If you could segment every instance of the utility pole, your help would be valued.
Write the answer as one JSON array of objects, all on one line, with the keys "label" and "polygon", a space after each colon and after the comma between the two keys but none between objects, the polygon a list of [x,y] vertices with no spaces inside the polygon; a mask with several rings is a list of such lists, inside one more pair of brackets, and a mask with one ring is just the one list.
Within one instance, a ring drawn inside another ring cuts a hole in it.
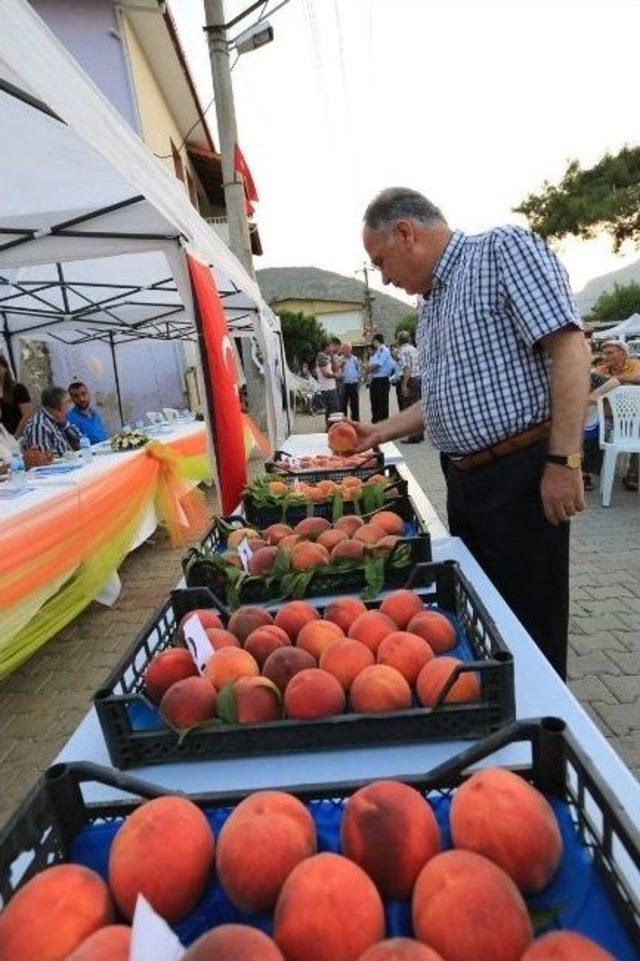
[{"label": "utility pole", "polygon": [[[255,279],[248,220],[246,212],[243,180],[236,173],[234,160],[235,146],[238,141],[236,118],[230,69],[223,0],[204,0],[207,38],[210,56],[218,131],[222,161],[223,182],[229,239],[229,246],[250,276]],[[266,428],[266,378],[262,379],[252,359],[250,338],[244,336],[241,340],[243,365],[247,388],[248,407],[252,415],[262,429]]]},{"label": "utility pole", "polygon": [[375,297],[371,292],[369,284],[369,268],[366,263],[365,263],[360,271],[355,272],[358,273],[362,273],[364,277],[364,309],[368,320],[367,327],[370,334],[374,334],[373,313],[373,302]]}]

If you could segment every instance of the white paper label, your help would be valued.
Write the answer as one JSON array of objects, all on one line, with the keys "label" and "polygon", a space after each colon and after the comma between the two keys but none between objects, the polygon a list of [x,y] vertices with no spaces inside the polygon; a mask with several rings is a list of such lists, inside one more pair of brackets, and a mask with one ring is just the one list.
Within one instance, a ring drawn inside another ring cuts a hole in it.
[{"label": "white paper label", "polygon": [[186,951],[165,920],[156,913],[143,895],[138,895],[132,926],[132,936],[129,961],[180,961]]},{"label": "white paper label", "polygon": [[200,674],[203,674],[206,665],[214,653],[214,649],[197,614],[193,614],[183,625],[183,631],[187,646],[192,656]]},{"label": "white paper label", "polygon": [[249,546],[246,536],[237,546],[237,552],[239,555],[245,571],[249,571],[249,562],[254,553]]}]

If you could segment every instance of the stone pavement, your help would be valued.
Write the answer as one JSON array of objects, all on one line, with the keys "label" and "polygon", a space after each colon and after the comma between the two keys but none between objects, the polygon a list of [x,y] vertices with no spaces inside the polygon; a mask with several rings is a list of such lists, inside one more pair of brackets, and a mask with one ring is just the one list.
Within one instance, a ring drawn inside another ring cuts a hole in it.
[{"label": "stone pavement", "polygon": [[[0,685],[0,821],[1,825],[40,774],[53,760],[90,706],[92,695],[179,578],[181,550],[171,550],[165,535],[161,532],[127,558],[120,571],[123,591],[112,610],[92,603],[84,613]],[[588,510],[574,521],[572,544],[572,586],[569,672],[571,689],[632,770],[640,778],[640,499],[616,486],[611,507],[603,510],[595,493],[589,495]],[[445,518],[443,481],[436,453],[425,444],[401,447],[408,463],[441,516]],[[323,418],[297,417],[297,432],[322,431]]]}]

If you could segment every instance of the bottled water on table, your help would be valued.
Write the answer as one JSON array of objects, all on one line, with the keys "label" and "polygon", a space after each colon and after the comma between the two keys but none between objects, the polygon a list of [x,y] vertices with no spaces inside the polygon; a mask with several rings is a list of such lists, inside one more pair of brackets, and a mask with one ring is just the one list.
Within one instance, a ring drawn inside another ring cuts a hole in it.
[{"label": "bottled water on table", "polygon": [[27,482],[25,466],[23,457],[21,453],[14,451],[11,456],[10,466],[11,468],[11,484],[14,489],[22,489],[27,486]]},{"label": "bottled water on table", "polygon": [[90,463],[92,455],[91,450],[91,443],[89,439],[86,435],[82,434],[80,436],[80,451],[84,463]]}]

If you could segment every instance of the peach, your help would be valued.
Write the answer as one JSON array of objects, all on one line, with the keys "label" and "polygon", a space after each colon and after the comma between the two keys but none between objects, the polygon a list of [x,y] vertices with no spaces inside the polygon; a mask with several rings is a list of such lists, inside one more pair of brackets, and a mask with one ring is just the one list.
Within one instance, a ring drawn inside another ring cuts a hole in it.
[{"label": "peach", "polygon": [[348,800],[344,810],[341,825],[341,852],[364,869],[372,879],[384,898],[403,899],[410,897],[417,876],[426,863],[441,850],[440,834],[436,818],[430,806],[417,790],[400,782],[390,780],[374,782],[355,792]]},{"label": "peach", "polygon": [[239,640],[230,632],[226,630],[217,628],[210,629],[206,629],[206,633],[212,647],[217,650],[222,647],[229,646],[239,647]]},{"label": "peach", "polygon": [[234,612],[229,620],[228,626],[228,630],[238,638],[242,645],[248,637],[256,628],[271,624],[273,623],[273,618],[271,614],[263,608],[256,606],[246,605],[240,607]]},{"label": "peach", "polygon": [[353,453],[357,442],[357,432],[351,424],[344,422],[339,422],[332,425],[329,429],[327,435],[327,444],[333,453],[349,455]]},{"label": "peach", "polygon": [[255,574],[259,574],[264,573],[272,567],[278,553],[278,548],[275,546],[265,546],[255,551],[249,560],[248,567],[250,573]]},{"label": "peach", "polygon": [[362,642],[375,653],[384,637],[396,631],[398,626],[387,615],[376,610],[369,610],[364,613],[360,614],[351,625],[348,632],[348,636]]},{"label": "peach", "polygon": [[384,530],[385,534],[402,536],[404,533],[404,520],[397,513],[390,511],[385,510],[376,512],[372,517],[370,521]]},{"label": "peach", "polygon": [[250,634],[245,643],[244,649],[254,657],[261,669],[267,658],[272,652],[281,647],[290,645],[290,641],[287,635],[283,631],[278,633],[284,637],[273,634],[270,626],[263,628],[258,628]]},{"label": "peach", "polygon": [[372,555],[375,557],[386,556],[392,552],[401,539],[398,535],[384,535],[372,548]]},{"label": "peach", "polygon": [[410,938],[398,937],[379,942],[366,950],[357,961],[444,961],[441,956],[427,946]]},{"label": "peach", "polygon": [[424,605],[421,599],[417,594],[410,590],[404,589],[400,589],[392,592],[384,598],[380,606],[380,611],[392,619],[397,625],[400,630],[405,630],[412,617],[424,610]]},{"label": "peach", "polygon": [[294,545],[302,541],[300,535],[295,534],[291,534],[285,536],[278,544],[279,549],[285,551],[291,551]]},{"label": "peach", "polygon": [[365,546],[362,542],[353,540],[347,540],[339,543],[331,550],[331,560],[350,560],[359,561],[363,558]]},{"label": "peach", "polygon": [[305,624],[311,621],[320,619],[320,615],[316,608],[307,602],[300,600],[287,602],[276,614],[275,619],[275,625],[284,630],[293,643],[297,639],[298,633]]},{"label": "peach", "polygon": [[550,805],[541,793],[521,777],[511,771],[497,768],[487,768],[475,773],[456,790],[450,811],[450,823],[454,846],[484,855],[503,869],[524,893],[536,893],[547,885],[557,870],[563,851],[562,839],[556,818]]},{"label": "peach", "polygon": [[295,646],[307,651],[318,661],[324,649],[331,641],[344,636],[343,629],[333,622],[320,620],[321,621],[314,621],[304,626],[299,633]]},{"label": "peach", "polygon": [[157,913],[169,922],[177,921],[188,913],[201,898],[213,866],[215,845],[214,835],[205,816],[195,804],[185,798],[168,796],[151,800],[138,807],[126,820],[115,836],[110,849],[108,867],[110,889],[120,910],[128,919],[132,918],[138,894],[142,893]]},{"label": "peach", "polygon": [[348,859],[334,853],[321,853],[303,861],[295,867],[283,885],[276,906],[274,918],[274,939],[288,961],[356,961],[366,949],[384,937],[385,923],[383,905],[374,884],[363,870]]},{"label": "peach", "polygon": [[267,486],[270,493],[274,495],[285,495],[289,493],[290,489],[286,483],[282,481],[277,480],[273,480],[268,482]]},{"label": "peach", "polygon": [[179,622],[177,631],[179,636],[182,636],[183,623],[192,616],[197,615],[204,629],[211,628],[221,628],[224,626],[217,612],[212,609],[202,609],[195,609],[190,611],[183,615]]},{"label": "peach", "polygon": [[96,872],[76,864],[59,864],[45,869],[34,876],[19,889],[0,914],[0,957],[5,961],[62,961],[95,931],[113,922],[113,907],[107,886]]},{"label": "peach", "polygon": [[235,552],[231,551],[226,551],[221,554],[220,557],[224,562],[237,568],[240,570],[243,570],[243,564],[239,554]]},{"label": "peach", "polygon": [[309,668],[296,673],[291,679],[286,687],[284,697],[285,713],[289,718],[298,719],[303,719],[327,717],[343,713],[345,708],[345,695],[342,687],[337,679],[325,671],[315,668]]},{"label": "peach", "polygon": [[354,514],[345,515],[337,520],[333,526],[335,529],[342,530],[347,533],[348,537],[352,538],[357,530],[365,524],[362,518]]},{"label": "peach", "polygon": [[237,528],[230,532],[227,538],[227,548],[234,551],[245,537],[247,540],[260,537],[259,531],[252,528],[244,527],[240,528]]},{"label": "peach", "polygon": [[69,955],[66,961],[129,961],[131,941],[131,928],[124,925],[110,925],[97,931],[81,944],[73,953]]},{"label": "peach", "polygon": [[256,553],[260,550],[266,548],[270,546],[266,540],[260,537],[256,538],[252,538],[247,541],[248,546],[252,553]]},{"label": "peach", "polygon": [[318,537],[317,542],[320,545],[325,547],[330,553],[336,545],[344,541],[348,541],[348,536],[346,532],[340,530],[332,529],[324,532]]},{"label": "peach", "polygon": [[265,631],[271,634],[282,642],[282,644],[290,644],[290,639],[287,633],[280,627],[275,624],[267,625],[260,629],[261,631]]},{"label": "peach", "polygon": [[218,692],[226,682],[236,682],[240,677],[257,676],[260,672],[257,662],[248,651],[232,647],[224,647],[213,653],[204,670],[204,675]]},{"label": "peach", "polygon": [[265,677],[242,677],[233,684],[233,690],[237,715],[237,724],[251,724],[268,722],[278,720],[282,713],[282,698],[279,690],[273,682]]},{"label": "peach", "polygon": [[354,540],[360,541],[366,545],[375,545],[384,537],[386,533],[384,529],[373,523],[365,523],[362,527],[358,528],[353,536]]},{"label": "peach", "polygon": [[182,956],[182,961],[233,961],[245,959],[252,961],[284,961],[282,954],[276,944],[268,935],[256,928],[239,924],[222,924],[211,929],[195,941]]},{"label": "peach", "polygon": [[156,703],[160,701],[165,693],[174,683],[188,677],[197,676],[198,670],[189,651],[184,648],[171,648],[154,656],[149,663],[145,672],[145,690],[149,698]]},{"label": "peach", "polygon": [[563,930],[549,932],[536,939],[522,957],[521,961],[615,961],[614,956],[590,939],[577,932]]},{"label": "peach", "polygon": [[263,535],[271,545],[279,545],[282,540],[293,533],[293,528],[286,524],[282,523],[276,523],[268,527],[263,533]]},{"label": "peach", "polygon": [[440,612],[432,610],[423,610],[412,618],[407,627],[409,631],[420,636],[429,643],[436,654],[445,653],[456,646],[456,632],[452,623]]},{"label": "peach", "polygon": [[[317,853],[315,826],[307,809],[297,799],[282,792],[268,791],[252,794],[250,803],[241,802],[226,820],[217,839],[216,858],[217,875],[229,900],[243,911],[258,913],[272,910],[285,880],[300,862]],[[281,793],[287,800],[280,800]]]},{"label": "peach", "polygon": [[[456,658],[445,656],[440,656],[430,661],[422,668],[416,683],[416,689],[419,701],[423,706],[430,707],[434,706],[442,690],[448,681],[453,671],[463,662]],[[462,703],[480,700],[480,685],[476,676],[473,672],[463,672],[449,690],[444,699],[444,703]]]},{"label": "peach", "polygon": [[354,680],[361,671],[375,663],[375,657],[372,651],[360,642],[347,637],[334,640],[325,647],[320,657],[320,668],[333,675],[340,683],[344,690],[348,692]]},{"label": "peach", "polygon": [[366,606],[359,598],[353,597],[345,597],[332,601],[325,607],[323,615],[325,620],[335,623],[342,628],[343,632],[347,632],[355,619],[367,610]]},{"label": "peach", "polygon": [[188,729],[203,723],[213,718],[216,714],[217,694],[212,684],[206,677],[197,676],[183,679],[172,685],[164,695],[160,703],[160,713],[165,722],[178,729]]},{"label": "peach", "polygon": [[418,675],[426,663],[434,658],[434,654],[428,643],[416,635],[405,631],[398,631],[386,636],[379,645],[376,658],[378,663],[389,665],[399,671],[411,687],[415,685]]},{"label": "peach", "polygon": [[339,490],[338,484],[334,481],[330,479],[320,481],[315,485],[317,489],[321,491],[325,498],[333,494]]},{"label": "peach", "polygon": [[330,559],[327,549],[321,545],[316,543],[304,541],[295,545],[291,553],[291,566],[294,571],[303,571],[328,564]]},{"label": "peach", "polygon": [[353,681],[350,691],[351,702],[353,710],[359,713],[375,713],[408,709],[411,705],[411,690],[405,678],[394,668],[386,665],[376,664],[362,670]]},{"label": "peach", "polygon": [[418,876],[412,896],[412,914],[415,936],[451,961],[519,961],[532,939],[532,927],[526,905],[519,891],[505,872],[485,858],[472,852],[455,850],[438,854],[427,863]]},{"label": "peach", "polygon": [[263,665],[263,676],[273,681],[278,688],[281,694],[283,694],[291,678],[301,671],[310,668],[315,668],[317,663],[314,657],[307,652],[296,647],[283,647],[271,653]]},{"label": "peach", "polygon": [[310,540],[316,540],[319,535],[331,528],[331,524],[327,519],[320,517],[307,517],[298,523],[294,529],[295,534]]}]

